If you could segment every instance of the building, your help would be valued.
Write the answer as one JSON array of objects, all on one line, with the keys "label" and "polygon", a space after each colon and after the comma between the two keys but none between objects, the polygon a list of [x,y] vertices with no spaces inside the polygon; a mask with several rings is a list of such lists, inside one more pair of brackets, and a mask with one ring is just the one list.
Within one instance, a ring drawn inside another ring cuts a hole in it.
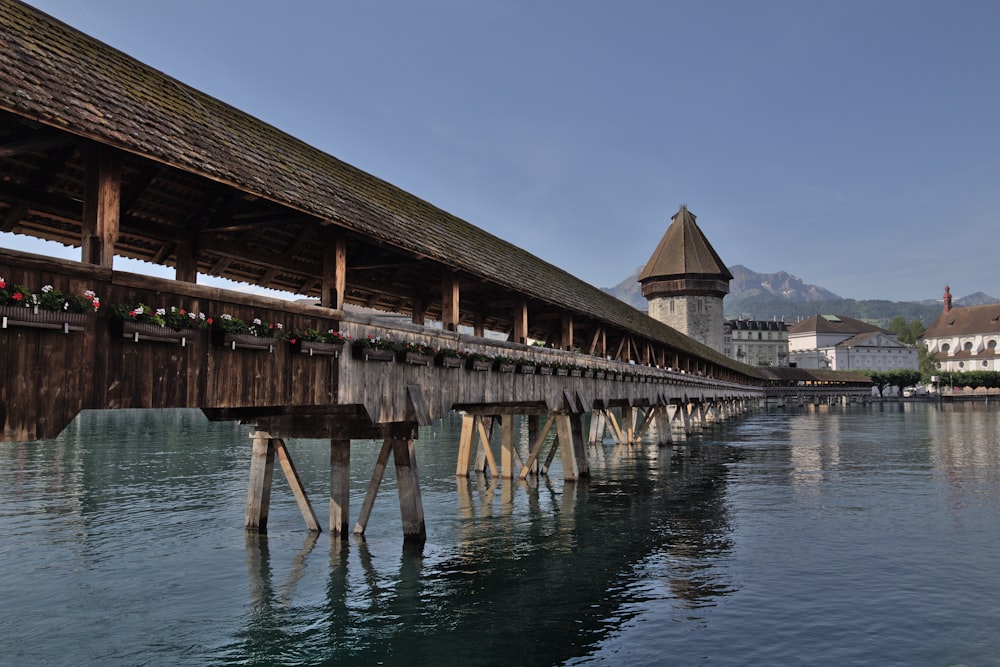
[{"label": "building", "polygon": [[944,295],[944,306],[942,312],[921,336],[920,341],[934,358],[937,369],[943,372],[1000,371],[1000,355],[997,348],[1000,340],[1000,304],[953,308],[950,287],[946,285]]},{"label": "building", "polygon": [[788,328],[784,321],[763,321],[744,319],[737,319],[724,322],[724,351],[727,356],[747,364],[759,366],[788,366],[789,351]]},{"label": "building", "polygon": [[729,290],[729,281],[734,278],[695,222],[695,217],[683,204],[671,220],[671,224],[639,276],[643,295],[649,302],[648,312],[651,317],[720,352],[724,352],[723,329],[723,299]]},{"label": "building", "polygon": [[900,342],[895,334],[881,328],[846,316],[817,315],[792,325],[788,329],[789,362],[797,367],[811,369],[888,371],[893,370],[919,370],[918,348]]}]

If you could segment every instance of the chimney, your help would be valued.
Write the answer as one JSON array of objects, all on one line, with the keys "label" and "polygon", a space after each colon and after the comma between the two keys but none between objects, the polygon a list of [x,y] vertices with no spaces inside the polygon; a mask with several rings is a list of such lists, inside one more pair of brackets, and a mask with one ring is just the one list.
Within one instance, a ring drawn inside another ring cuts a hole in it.
[{"label": "chimney", "polygon": [[947,284],[944,290],[943,301],[944,305],[943,310],[944,313],[948,313],[952,308],[952,297],[950,293],[950,288]]}]

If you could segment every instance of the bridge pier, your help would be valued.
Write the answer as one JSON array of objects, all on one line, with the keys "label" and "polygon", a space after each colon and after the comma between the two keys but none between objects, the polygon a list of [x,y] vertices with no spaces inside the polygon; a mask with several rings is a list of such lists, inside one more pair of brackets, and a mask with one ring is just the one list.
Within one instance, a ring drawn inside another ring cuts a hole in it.
[{"label": "bridge pier", "polygon": [[252,435],[253,441],[249,485],[245,519],[245,529],[261,533],[266,532],[275,457],[279,460],[300,510],[310,532],[320,532],[319,524],[283,439],[273,437],[266,431],[255,431]]},{"label": "bridge pier", "polygon": [[398,423],[389,425],[378,457],[354,531],[358,535],[364,534],[391,453],[393,457],[397,480],[397,486],[404,540],[423,543],[426,539],[426,529],[419,484],[419,478],[413,437],[414,425],[406,423]]}]

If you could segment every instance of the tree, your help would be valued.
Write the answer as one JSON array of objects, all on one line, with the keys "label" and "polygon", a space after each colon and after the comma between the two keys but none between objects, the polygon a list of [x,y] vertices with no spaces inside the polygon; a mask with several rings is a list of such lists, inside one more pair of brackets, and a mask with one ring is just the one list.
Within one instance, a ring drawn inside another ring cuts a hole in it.
[{"label": "tree", "polygon": [[885,389],[891,386],[897,386],[902,387],[915,385],[920,382],[921,376],[919,371],[908,369],[893,369],[895,370],[877,371],[861,370],[859,372],[869,377],[882,395]]}]

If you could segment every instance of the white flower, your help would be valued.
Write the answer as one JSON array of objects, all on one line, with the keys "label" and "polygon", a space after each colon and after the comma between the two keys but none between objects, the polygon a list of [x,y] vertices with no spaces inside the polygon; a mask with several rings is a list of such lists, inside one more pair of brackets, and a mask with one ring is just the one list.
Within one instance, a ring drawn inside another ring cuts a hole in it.
[{"label": "white flower", "polygon": [[276,329],[281,330],[283,327],[284,326],[280,323],[276,323],[275,326]]},{"label": "white flower", "polygon": [[54,289],[52,285],[46,285],[42,287],[42,292],[44,293],[48,293],[52,291]]},{"label": "white flower", "polygon": [[166,314],[166,310],[164,308],[160,308],[156,310],[156,315],[159,316],[163,316]]},{"label": "white flower", "polygon": [[201,311],[198,315],[199,319],[204,320],[206,319],[206,315],[202,312]]},{"label": "white flower", "polygon": [[253,324],[257,325],[261,325],[262,323],[262,321],[258,318],[254,318],[253,323]]},{"label": "white flower", "polygon": [[134,310],[134,311],[136,315],[140,315],[144,314],[144,310],[143,306],[139,305]]},{"label": "white flower", "polygon": [[197,317],[195,313],[193,312],[188,312],[188,317],[193,320]]},{"label": "white flower", "polygon": [[232,318],[233,317],[229,314],[222,314],[221,318],[224,320],[231,320]]}]

